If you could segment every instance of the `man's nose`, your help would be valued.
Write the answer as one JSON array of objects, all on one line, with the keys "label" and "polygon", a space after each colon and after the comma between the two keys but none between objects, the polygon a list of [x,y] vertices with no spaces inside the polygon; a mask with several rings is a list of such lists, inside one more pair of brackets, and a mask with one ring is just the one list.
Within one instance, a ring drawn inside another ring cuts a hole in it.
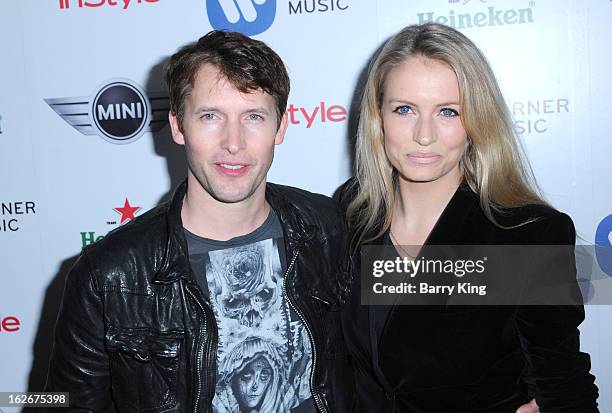
[{"label": "man's nose", "polygon": [[222,148],[233,154],[239,152],[245,148],[246,144],[243,134],[242,128],[239,121],[233,120],[227,123],[224,133],[224,137],[222,143]]}]

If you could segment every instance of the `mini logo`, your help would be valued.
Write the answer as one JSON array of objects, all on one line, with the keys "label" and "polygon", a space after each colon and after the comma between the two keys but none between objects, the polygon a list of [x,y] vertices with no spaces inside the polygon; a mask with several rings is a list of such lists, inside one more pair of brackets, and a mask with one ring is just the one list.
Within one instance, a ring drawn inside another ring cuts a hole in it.
[{"label": "mini logo", "polygon": [[597,228],[595,236],[595,246],[597,262],[602,271],[612,277],[612,214],[604,218],[600,223]]},{"label": "mini logo", "polygon": [[143,89],[136,83],[128,79],[116,78],[103,83],[91,97],[55,98],[45,99],[46,103],[69,124],[85,135],[97,135],[109,142],[117,144],[126,144],[134,142],[146,132],[157,132],[167,124],[168,97],[162,93],[150,94],[148,98]]},{"label": "mini logo", "polygon": [[276,0],[206,0],[206,7],[209,20],[212,27],[219,30],[228,30],[240,32],[248,36],[260,34],[269,28],[272,24],[275,18],[276,12]]}]

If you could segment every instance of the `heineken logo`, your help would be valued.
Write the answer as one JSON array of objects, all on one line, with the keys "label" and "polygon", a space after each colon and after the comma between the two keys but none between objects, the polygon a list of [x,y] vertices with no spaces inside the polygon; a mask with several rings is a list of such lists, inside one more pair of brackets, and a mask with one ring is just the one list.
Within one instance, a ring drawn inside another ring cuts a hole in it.
[{"label": "heineken logo", "polygon": [[532,23],[534,22],[533,9],[533,4],[531,7],[519,9],[498,9],[492,6],[488,7],[486,12],[468,13],[457,13],[453,10],[449,11],[448,15],[438,15],[434,12],[417,13],[419,24],[433,22],[451,26],[457,29],[463,29],[477,27],[486,27]]}]

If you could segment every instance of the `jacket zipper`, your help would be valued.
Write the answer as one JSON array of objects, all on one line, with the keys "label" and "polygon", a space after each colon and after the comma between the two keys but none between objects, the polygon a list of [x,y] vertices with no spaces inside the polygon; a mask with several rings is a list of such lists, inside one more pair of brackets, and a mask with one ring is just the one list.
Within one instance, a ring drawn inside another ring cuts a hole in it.
[{"label": "jacket zipper", "polygon": [[289,293],[287,287],[288,277],[295,264],[296,261],[299,254],[299,249],[296,249],[284,277],[283,286],[289,303],[291,307],[296,313],[305,327],[308,335],[312,351],[312,366],[310,374],[310,381],[309,385],[317,410],[322,413],[326,413],[327,411],[318,393],[314,392],[313,388],[314,374],[316,367],[316,363],[317,355],[314,340],[310,329],[308,323],[307,323],[303,314],[292,300],[293,298]]},{"label": "jacket zipper", "polygon": [[[189,294],[199,307],[202,313],[204,322],[200,329],[200,340],[197,344],[196,375],[196,393],[194,401],[194,413],[197,413],[201,397],[202,381],[202,362],[204,354],[205,346],[203,345],[208,325],[208,318],[204,307],[188,286],[187,290]],[[212,381],[209,376],[216,376],[216,360],[210,360],[211,348],[215,346],[212,342],[216,342],[216,334],[210,336],[209,345],[206,349],[206,358],[209,365],[215,367],[208,369],[207,381],[205,382],[207,389]]]}]

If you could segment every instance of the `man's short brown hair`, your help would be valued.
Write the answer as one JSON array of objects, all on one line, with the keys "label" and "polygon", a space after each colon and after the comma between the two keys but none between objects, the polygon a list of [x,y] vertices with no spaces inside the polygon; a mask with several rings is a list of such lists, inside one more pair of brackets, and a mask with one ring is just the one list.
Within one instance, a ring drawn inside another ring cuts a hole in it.
[{"label": "man's short brown hair", "polygon": [[202,37],[196,42],[185,45],[171,57],[165,69],[165,79],[169,89],[170,111],[177,117],[181,128],[184,116],[185,97],[191,93],[198,70],[205,64],[213,64],[220,72],[239,91],[245,93],[260,89],[272,96],[275,100],[277,107],[277,121],[279,122],[286,109],[288,96],[290,88],[290,81],[284,64],[279,56],[262,41],[256,40],[237,32],[222,31],[214,30]]}]

